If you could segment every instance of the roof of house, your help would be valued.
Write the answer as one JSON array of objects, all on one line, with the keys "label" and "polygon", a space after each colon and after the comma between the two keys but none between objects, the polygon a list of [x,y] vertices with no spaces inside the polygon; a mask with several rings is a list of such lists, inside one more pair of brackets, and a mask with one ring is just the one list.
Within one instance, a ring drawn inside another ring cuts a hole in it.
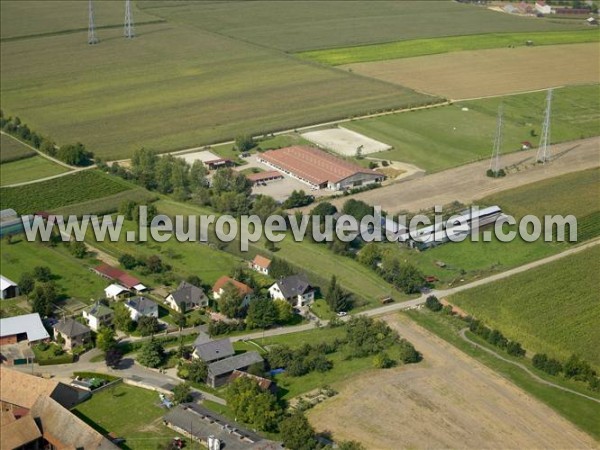
[{"label": "roof of house", "polygon": [[205,332],[203,330],[199,330],[199,334],[194,342],[194,347],[204,344],[211,341],[211,339],[209,335]]},{"label": "roof of house", "polygon": [[44,327],[38,312],[29,314],[6,318],[0,319],[0,337],[9,336],[24,333],[26,333],[28,341],[36,341],[50,338],[49,335]]},{"label": "roof of house", "polygon": [[226,276],[221,276],[216,282],[213,287],[213,292],[217,293],[229,283],[233,284],[238,290],[240,294],[245,295],[253,293],[253,289],[243,283],[233,279],[233,278]]},{"label": "roof of house", "polygon": [[96,317],[102,317],[113,314],[113,310],[98,301],[83,310],[90,315]]},{"label": "roof of house", "polygon": [[182,281],[174,292],[171,293],[171,295],[176,304],[180,305],[183,303],[190,303],[198,304],[206,299],[206,295],[202,289],[185,281]]},{"label": "roof of house", "polygon": [[70,338],[90,333],[91,329],[86,326],[71,318],[65,318],[67,319],[62,319],[55,324],[53,328],[60,333]]},{"label": "roof of house", "polygon": [[270,180],[276,178],[283,178],[283,174],[275,170],[269,170],[271,171],[267,171],[256,173],[254,173],[246,175],[247,179],[253,182],[257,182],[265,180]]},{"label": "roof of house", "polygon": [[124,303],[127,307],[136,311],[143,315],[152,313],[157,310],[158,304],[153,301],[141,296],[137,296],[129,299]]},{"label": "roof of house", "polygon": [[254,265],[260,267],[267,270],[271,263],[271,260],[265,257],[260,255],[256,255],[252,262],[253,264]]},{"label": "roof of house", "polygon": [[31,415],[27,415],[17,420],[11,421],[5,423],[3,422],[0,428],[0,449],[15,449],[23,446],[40,438],[42,435],[34,419]]},{"label": "roof of house", "polygon": [[275,283],[279,288],[281,292],[285,298],[295,297],[299,295],[302,295],[312,290],[313,290],[307,278],[304,274],[297,274],[282,278]]},{"label": "roof of house", "polygon": [[214,362],[208,365],[208,373],[214,376],[220,376],[249,366],[253,364],[262,362],[263,358],[255,351],[250,351],[248,352],[236,355],[229,358]]},{"label": "roof of house", "polygon": [[205,362],[211,362],[220,359],[229,357],[235,354],[235,352],[229,338],[225,338],[219,340],[211,341],[195,345],[195,351],[197,356]]},{"label": "roof of house", "polygon": [[328,182],[333,183],[341,181],[358,173],[373,175],[381,177],[382,174],[373,170],[364,168],[358,165],[339,158],[328,153],[312,147],[302,146],[293,146],[276,150],[271,150],[261,154],[260,158],[276,167],[289,171],[297,176],[314,184],[320,185]]},{"label": "roof of house", "polygon": [[40,420],[44,439],[49,442],[57,448],[66,448],[70,449],[83,448],[86,450],[107,450],[118,449],[118,447],[74,414],[49,397],[45,396],[40,396],[31,409],[30,414],[34,417]]},{"label": "roof of house", "polygon": [[128,289],[118,284],[115,283],[110,285],[104,289],[105,295],[108,297],[114,297],[119,295],[124,292],[128,292]]},{"label": "roof of house", "polygon": [[103,263],[98,266],[94,268],[95,271],[109,279],[118,281],[124,286],[130,289],[134,288],[138,290],[142,290],[146,288],[145,287],[140,280],[119,269]]},{"label": "roof of house", "polygon": [[243,377],[247,377],[252,379],[258,382],[259,387],[264,390],[268,390],[273,384],[273,381],[269,379],[254,375],[238,370],[234,370],[232,374],[230,375],[229,380],[231,382],[239,378]]},{"label": "roof of house", "polygon": [[0,276],[0,290],[4,291],[6,289],[12,286],[15,287],[19,286],[18,285],[18,284],[7,278],[1,275]]}]

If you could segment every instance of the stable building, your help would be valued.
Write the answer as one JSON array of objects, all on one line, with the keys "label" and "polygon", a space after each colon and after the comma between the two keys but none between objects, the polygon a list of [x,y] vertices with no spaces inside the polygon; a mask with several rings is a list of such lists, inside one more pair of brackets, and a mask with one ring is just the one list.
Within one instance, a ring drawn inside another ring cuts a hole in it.
[{"label": "stable building", "polygon": [[1,275],[0,276],[0,299],[4,300],[16,297],[20,294],[18,284],[11,280]]},{"label": "stable building", "polygon": [[148,288],[142,284],[140,280],[119,269],[104,263],[91,269],[97,274],[111,281],[115,281],[126,288],[138,292],[142,292]]}]

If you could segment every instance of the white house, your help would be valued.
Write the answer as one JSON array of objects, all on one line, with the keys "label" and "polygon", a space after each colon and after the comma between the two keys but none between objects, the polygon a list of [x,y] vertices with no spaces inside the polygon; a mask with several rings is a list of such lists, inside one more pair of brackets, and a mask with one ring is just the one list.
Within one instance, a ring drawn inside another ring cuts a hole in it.
[{"label": "white house", "polygon": [[165,300],[170,307],[176,311],[183,312],[199,307],[207,307],[209,302],[208,298],[202,289],[189,283],[182,281],[176,290],[167,296]]},{"label": "white house", "polygon": [[132,321],[137,321],[141,317],[153,317],[158,318],[158,304],[144,297],[135,296],[129,299],[123,304],[129,309]]},{"label": "white house", "polygon": [[106,299],[117,300],[122,299],[126,297],[130,292],[127,288],[115,283],[110,285],[104,289]]},{"label": "white house", "polygon": [[272,285],[269,289],[269,294],[272,299],[281,299],[290,302],[293,306],[302,307],[307,305],[314,300],[315,290],[309,283],[309,282],[305,275],[301,274],[286,277],[279,280]]},{"label": "white house", "polygon": [[535,8],[538,13],[543,14],[551,14],[552,10],[551,6],[546,4],[544,0],[538,0],[535,5]]},{"label": "white house", "polygon": [[18,284],[7,278],[1,275],[0,276],[0,299],[4,300],[5,299],[9,299],[15,297],[19,295],[19,289]]},{"label": "white house", "polygon": [[87,322],[89,327],[94,331],[98,331],[100,327],[112,325],[113,311],[109,308],[99,302],[97,302],[92,305],[86,308],[82,311],[82,315]]},{"label": "white house", "polygon": [[260,255],[256,255],[251,264],[253,270],[254,270],[265,275],[269,275],[269,269],[271,264],[271,260],[267,258]]}]

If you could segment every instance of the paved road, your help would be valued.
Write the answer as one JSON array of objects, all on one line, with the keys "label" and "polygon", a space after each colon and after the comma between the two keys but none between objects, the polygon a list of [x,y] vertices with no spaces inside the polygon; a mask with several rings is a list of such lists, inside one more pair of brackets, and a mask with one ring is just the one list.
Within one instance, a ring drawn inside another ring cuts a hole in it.
[{"label": "paved road", "polygon": [[486,352],[503,361],[518,367],[524,371],[539,383],[567,392],[580,396],[598,403],[600,403],[600,399],[595,398],[565,387],[555,384],[544,379],[535,374],[524,365],[506,358],[492,350],[469,339],[466,335],[467,328],[460,330],[459,334],[461,338],[470,344]]}]

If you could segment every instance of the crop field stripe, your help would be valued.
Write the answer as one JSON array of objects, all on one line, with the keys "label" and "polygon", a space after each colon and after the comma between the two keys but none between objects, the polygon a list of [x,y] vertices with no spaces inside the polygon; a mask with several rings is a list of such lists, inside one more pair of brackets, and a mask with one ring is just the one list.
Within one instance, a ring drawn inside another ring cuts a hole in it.
[{"label": "crop field stripe", "polygon": [[585,31],[561,31],[514,33],[494,33],[477,35],[451,36],[438,38],[418,39],[350,47],[301,52],[296,54],[300,58],[335,66],[363,62],[370,62],[413,57],[460,51],[502,48],[513,46],[525,46],[528,40],[533,41],[534,45],[549,45],[600,42],[600,33],[596,30],[587,30]]},{"label": "crop field stripe", "polygon": [[32,181],[64,173],[70,169],[57,164],[39,155],[34,155],[24,159],[14,160],[10,162],[6,162],[0,165],[0,184],[2,186]]},{"label": "crop field stripe", "polygon": [[35,151],[9,135],[2,133],[0,136],[0,164],[16,161],[23,159],[29,158],[36,155]]}]

